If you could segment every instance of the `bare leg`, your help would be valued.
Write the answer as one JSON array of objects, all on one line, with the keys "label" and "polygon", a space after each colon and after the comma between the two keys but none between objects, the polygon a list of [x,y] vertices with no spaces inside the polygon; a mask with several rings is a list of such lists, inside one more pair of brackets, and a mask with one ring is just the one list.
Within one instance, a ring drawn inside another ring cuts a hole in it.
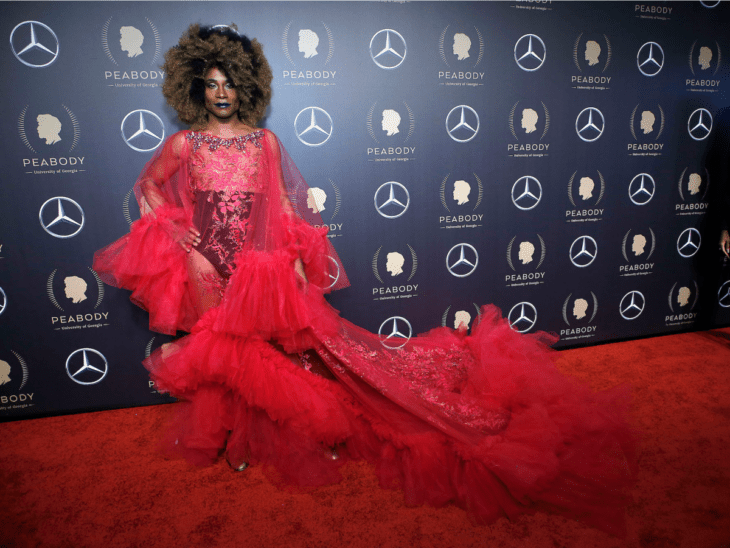
[{"label": "bare leg", "polygon": [[188,273],[191,284],[191,293],[196,312],[201,316],[209,310],[219,305],[221,301],[221,295],[227,280],[222,277],[211,263],[201,254],[194,248],[188,253],[187,262]]}]

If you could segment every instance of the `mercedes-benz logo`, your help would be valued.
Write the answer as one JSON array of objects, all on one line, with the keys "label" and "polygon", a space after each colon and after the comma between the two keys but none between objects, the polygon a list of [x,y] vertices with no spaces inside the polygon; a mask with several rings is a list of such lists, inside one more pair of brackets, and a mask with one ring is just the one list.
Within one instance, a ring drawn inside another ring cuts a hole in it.
[{"label": "mercedes-benz logo", "polygon": [[326,143],[331,137],[333,130],[333,123],[331,117],[324,109],[317,107],[308,107],[301,110],[297,115],[294,122],[294,126],[297,137],[303,144],[313,147],[320,146]]},{"label": "mercedes-benz logo", "polygon": [[639,317],[643,311],[645,306],[645,299],[642,293],[638,291],[630,291],[621,299],[619,309],[621,316],[627,320],[633,320]]},{"label": "mercedes-benz logo", "polygon": [[370,55],[374,63],[381,68],[388,70],[396,68],[402,64],[405,59],[407,51],[406,41],[401,34],[394,30],[390,29],[382,29],[372,37],[369,45]]},{"label": "mercedes-benz logo", "polygon": [[681,256],[686,258],[691,257],[696,254],[700,247],[701,243],[701,236],[699,231],[694,228],[687,228],[679,235],[677,242],[677,251]]},{"label": "mercedes-benz logo", "polygon": [[584,142],[592,142],[601,137],[605,127],[605,120],[601,111],[593,107],[587,107],[580,112],[576,119],[575,128],[578,135]]},{"label": "mercedes-benz logo", "polygon": [[662,69],[664,61],[664,53],[662,47],[655,42],[647,42],[641,46],[637,53],[637,65],[641,73],[648,77],[652,77],[658,74]]},{"label": "mercedes-benz logo", "polygon": [[475,270],[478,264],[478,253],[472,245],[465,243],[461,243],[452,247],[447,254],[446,259],[446,266],[448,270],[453,276],[461,278],[471,275]]},{"label": "mercedes-benz logo", "polygon": [[340,268],[338,262],[332,257],[328,255],[327,258],[334,264],[335,274],[328,273],[328,277],[331,279],[331,283],[324,288],[326,289],[330,289],[336,284],[339,279],[340,275]]},{"label": "mercedes-benz logo", "polygon": [[5,293],[3,289],[0,287],[0,315],[2,315],[6,308],[7,304],[7,298]]},{"label": "mercedes-benz logo", "polygon": [[148,152],[156,149],[164,141],[165,133],[164,123],[159,116],[149,110],[139,109],[126,114],[121,124],[121,129],[122,137],[127,145],[134,150],[140,152]]},{"label": "mercedes-benz logo", "polygon": [[528,302],[520,302],[513,306],[508,315],[508,321],[511,328],[520,333],[524,333],[530,330],[535,325],[537,318],[537,312],[535,306]]},{"label": "mercedes-benz logo", "polygon": [[25,21],[15,26],[10,35],[10,43],[13,54],[20,62],[29,67],[36,68],[42,68],[50,65],[57,59],[59,52],[59,41],[53,30],[43,23],[36,21]]},{"label": "mercedes-benz logo", "polygon": [[538,70],[544,63],[546,56],[546,48],[544,43],[539,36],[532,34],[525,34],[516,43],[514,49],[514,58],[519,67],[523,70],[530,72]]},{"label": "mercedes-benz logo", "polygon": [[656,189],[656,185],[652,177],[646,173],[640,173],[633,178],[628,188],[628,193],[632,202],[637,205],[646,205],[653,197]]},{"label": "mercedes-benz logo", "polygon": [[576,266],[582,268],[588,266],[595,260],[597,253],[597,243],[592,237],[585,235],[575,239],[570,248],[570,261]]},{"label": "mercedes-benz logo", "polygon": [[700,141],[706,139],[709,135],[712,129],[713,124],[713,120],[712,116],[708,110],[703,108],[698,108],[689,116],[687,127],[689,135],[696,141]]},{"label": "mercedes-benz logo", "polygon": [[704,0],[700,0],[700,4],[709,9],[715,8],[716,7],[720,4],[721,0],[708,1]]},{"label": "mercedes-benz logo", "polygon": [[394,316],[385,320],[381,325],[378,331],[381,340],[381,344],[385,347],[391,349],[397,349],[402,347],[409,341],[412,336],[412,327],[408,320],[399,316]]},{"label": "mercedes-benz logo", "polygon": [[450,137],[457,142],[466,142],[470,141],[475,137],[479,130],[480,124],[479,116],[474,109],[467,105],[460,105],[451,109],[446,118],[446,129]]},{"label": "mercedes-benz logo", "polygon": [[376,209],[381,216],[391,219],[402,216],[408,208],[410,200],[409,193],[406,187],[400,183],[395,181],[391,181],[383,184],[376,190],[374,197],[374,204]]},{"label": "mercedes-benz logo", "polygon": [[514,205],[521,210],[530,210],[537,206],[541,199],[542,195],[542,188],[539,180],[531,176],[523,176],[514,182],[511,192],[511,198]]},{"label": "mercedes-benz logo", "polygon": [[84,211],[76,201],[66,197],[59,196],[51,198],[44,202],[39,211],[39,220],[42,227],[47,233],[57,238],[65,239],[70,238],[78,234],[83,228],[85,221]]},{"label": "mercedes-benz logo", "polygon": [[92,385],[101,382],[105,377],[108,371],[108,362],[104,355],[95,349],[87,348],[82,348],[71,353],[66,360],[66,371],[69,377],[75,382],[82,385]]},{"label": "mercedes-benz logo", "polygon": [[730,308],[730,279],[729,281],[724,282],[718,291],[718,302],[722,307],[726,308]]}]

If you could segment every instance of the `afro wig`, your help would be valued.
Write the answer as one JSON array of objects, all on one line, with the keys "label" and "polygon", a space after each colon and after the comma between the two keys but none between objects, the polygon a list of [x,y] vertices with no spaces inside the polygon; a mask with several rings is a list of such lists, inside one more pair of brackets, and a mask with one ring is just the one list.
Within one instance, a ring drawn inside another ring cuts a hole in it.
[{"label": "afro wig", "polygon": [[165,62],[162,68],[165,74],[162,90],[168,104],[176,110],[180,120],[194,127],[203,127],[208,119],[204,100],[205,86],[205,76],[213,67],[221,70],[235,87],[240,103],[238,116],[244,123],[255,127],[263,117],[271,98],[272,71],[264,55],[262,46],[256,39],[250,40],[245,35],[239,35],[234,26],[201,27],[195,24],[190,26],[177,45],[169,49],[165,55]]}]

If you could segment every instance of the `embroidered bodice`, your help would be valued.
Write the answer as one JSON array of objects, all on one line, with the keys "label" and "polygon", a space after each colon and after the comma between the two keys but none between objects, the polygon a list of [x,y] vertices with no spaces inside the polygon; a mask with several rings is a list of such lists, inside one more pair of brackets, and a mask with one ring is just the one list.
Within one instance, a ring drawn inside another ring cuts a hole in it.
[{"label": "embroidered bodice", "polygon": [[236,191],[255,192],[262,189],[255,188],[258,165],[262,149],[261,139],[265,136],[263,130],[257,130],[248,134],[231,138],[224,138],[201,132],[191,131],[185,135],[190,145],[190,178],[192,190],[232,193]]},{"label": "embroidered bodice", "polygon": [[212,263],[223,277],[229,277],[234,269],[233,258],[243,245],[248,230],[252,199],[255,192],[260,191],[257,174],[262,150],[261,139],[265,137],[263,130],[257,130],[246,135],[229,138],[222,138],[206,133],[191,131],[185,135],[190,147],[190,188],[194,207],[193,224],[201,231],[201,242],[198,246],[198,251]]}]

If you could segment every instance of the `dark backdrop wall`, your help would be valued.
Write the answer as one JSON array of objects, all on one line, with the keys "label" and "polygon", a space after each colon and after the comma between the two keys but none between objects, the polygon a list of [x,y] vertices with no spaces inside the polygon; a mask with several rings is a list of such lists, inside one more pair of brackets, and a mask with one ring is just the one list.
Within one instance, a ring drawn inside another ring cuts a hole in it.
[{"label": "dark backdrop wall", "polygon": [[726,164],[730,9],[724,2],[585,2],[513,1],[480,3],[234,2],[4,3],[0,26],[2,75],[2,199],[0,209],[0,419],[162,402],[138,362],[170,338],[148,331],[146,314],[128,302],[128,292],[104,286],[91,268],[94,251],[124,234],[138,215],[130,189],[141,168],[164,138],[183,128],[160,93],[162,55],[192,22],[236,25],[262,42],[275,74],[273,101],[263,124],[279,136],[316,192],[298,197],[297,208],[319,207],[353,284],[330,299],[346,318],[372,331],[408,335],[462,320],[472,325],[482,303],[497,303],[517,331],[547,330],[560,334],[559,348],[730,323],[730,275],[718,249],[720,201],[727,186]]}]

